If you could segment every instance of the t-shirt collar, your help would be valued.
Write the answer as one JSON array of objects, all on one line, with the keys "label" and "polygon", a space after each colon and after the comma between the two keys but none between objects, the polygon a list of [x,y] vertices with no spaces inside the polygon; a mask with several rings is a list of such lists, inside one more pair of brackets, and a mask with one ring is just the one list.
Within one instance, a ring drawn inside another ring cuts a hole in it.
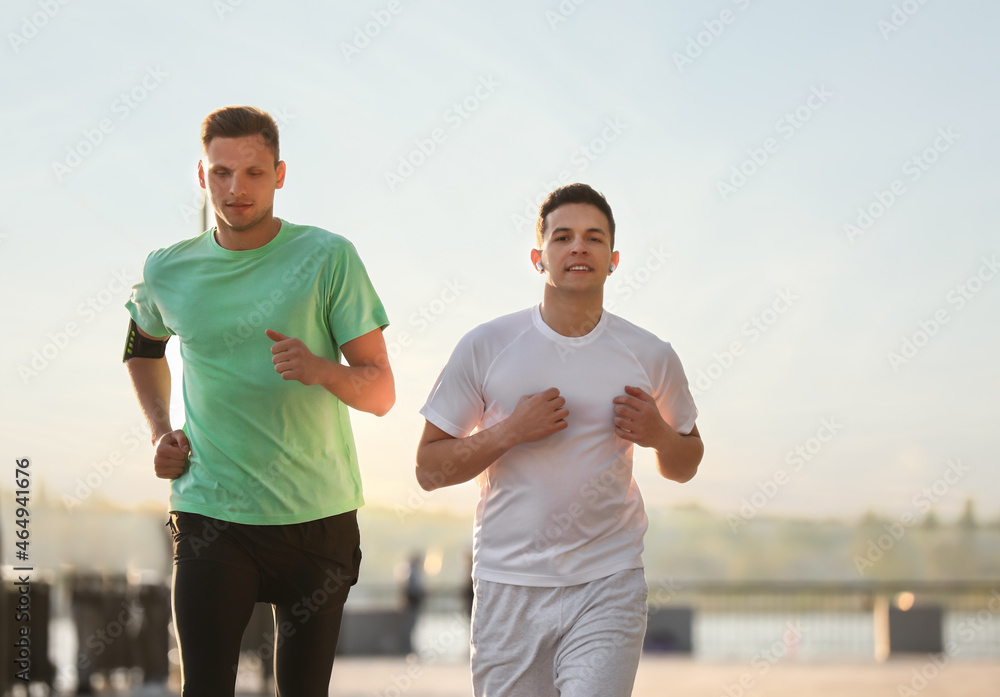
[{"label": "t-shirt collar", "polygon": [[603,332],[608,323],[609,312],[603,308],[601,317],[596,326],[587,334],[577,337],[570,337],[560,334],[547,325],[541,315],[539,303],[532,307],[532,318],[534,325],[541,334],[550,340],[559,344],[576,347],[588,344],[597,339]]},{"label": "t-shirt collar", "polygon": [[215,234],[218,229],[215,225],[205,233],[208,238],[210,246],[214,252],[222,256],[237,259],[245,259],[254,258],[265,255],[283,243],[289,223],[279,217],[280,226],[277,234],[269,242],[262,246],[254,249],[246,250],[231,250],[221,247],[216,239]]}]

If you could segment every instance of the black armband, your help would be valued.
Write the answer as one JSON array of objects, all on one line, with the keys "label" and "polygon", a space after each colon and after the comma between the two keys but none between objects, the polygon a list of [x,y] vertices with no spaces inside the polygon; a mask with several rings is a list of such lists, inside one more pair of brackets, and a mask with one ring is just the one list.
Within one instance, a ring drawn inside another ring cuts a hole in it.
[{"label": "black armband", "polygon": [[158,340],[149,338],[140,334],[134,319],[130,319],[130,323],[126,340],[125,348],[122,363],[127,362],[129,359],[137,357],[148,358],[163,358],[165,354],[165,349],[167,344],[167,340]]}]

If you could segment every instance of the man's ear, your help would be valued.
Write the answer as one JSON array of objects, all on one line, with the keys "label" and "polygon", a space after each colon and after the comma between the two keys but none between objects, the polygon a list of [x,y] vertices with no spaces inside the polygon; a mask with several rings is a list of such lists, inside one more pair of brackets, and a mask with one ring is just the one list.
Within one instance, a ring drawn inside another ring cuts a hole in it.
[{"label": "man's ear", "polygon": [[205,175],[204,168],[202,160],[198,160],[198,177],[200,186],[204,189],[206,188]]},{"label": "man's ear", "polygon": [[280,161],[277,166],[276,171],[276,184],[275,188],[279,189],[283,187],[286,171],[286,166],[284,161]]},{"label": "man's ear", "polygon": [[619,264],[619,252],[615,250],[612,254],[610,264],[609,273],[615,270]]},{"label": "man's ear", "polygon": [[541,254],[540,250],[532,249],[530,256],[532,263],[539,272],[542,273],[544,272],[544,267],[541,261]]}]

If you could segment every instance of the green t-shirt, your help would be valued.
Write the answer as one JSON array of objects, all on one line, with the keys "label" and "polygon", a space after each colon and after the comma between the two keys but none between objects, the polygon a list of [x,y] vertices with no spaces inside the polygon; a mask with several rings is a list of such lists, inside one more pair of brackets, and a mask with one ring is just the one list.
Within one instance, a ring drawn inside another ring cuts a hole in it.
[{"label": "green t-shirt", "polygon": [[272,365],[271,341],[263,331],[268,328],[301,340],[316,355],[340,361],[340,345],[388,324],[386,313],[352,244],[345,238],[315,227],[290,224],[282,219],[278,235],[263,247],[239,252],[219,247],[212,230],[151,254],[126,306],[138,326],[152,336],[177,335],[183,362],[184,429],[191,445],[190,465],[183,475],[171,482],[170,508],[244,524],[287,524],[309,521],[356,509],[363,504],[360,474],[347,406],[322,386],[283,380]]}]

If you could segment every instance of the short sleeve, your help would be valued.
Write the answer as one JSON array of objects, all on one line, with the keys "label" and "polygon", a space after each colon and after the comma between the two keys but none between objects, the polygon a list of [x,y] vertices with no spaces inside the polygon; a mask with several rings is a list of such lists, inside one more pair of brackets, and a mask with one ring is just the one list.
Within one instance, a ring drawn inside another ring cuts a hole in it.
[{"label": "short sleeve", "polygon": [[124,304],[138,327],[151,336],[161,337],[173,334],[165,325],[159,309],[154,301],[151,289],[147,283],[151,257],[147,257],[143,270],[142,276],[132,287],[130,299]]},{"label": "short sleeve", "polygon": [[471,434],[479,425],[484,415],[485,403],[482,392],[482,382],[476,369],[476,360],[473,337],[467,334],[458,344],[438,378],[425,404],[419,411],[429,422],[456,438],[462,438]]},{"label": "short sleeve", "polygon": [[335,343],[341,346],[376,329],[385,328],[389,324],[384,307],[373,286],[365,268],[354,246],[346,242],[338,251],[331,288],[329,302],[328,320]]},{"label": "short sleeve", "polygon": [[654,390],[654,399],[661,414],[670,426],[683,436],[689,434],[694,427],[698,412],[689,388],[688,382],[679,357],[670,344],[666,343],[658,368]]}]

